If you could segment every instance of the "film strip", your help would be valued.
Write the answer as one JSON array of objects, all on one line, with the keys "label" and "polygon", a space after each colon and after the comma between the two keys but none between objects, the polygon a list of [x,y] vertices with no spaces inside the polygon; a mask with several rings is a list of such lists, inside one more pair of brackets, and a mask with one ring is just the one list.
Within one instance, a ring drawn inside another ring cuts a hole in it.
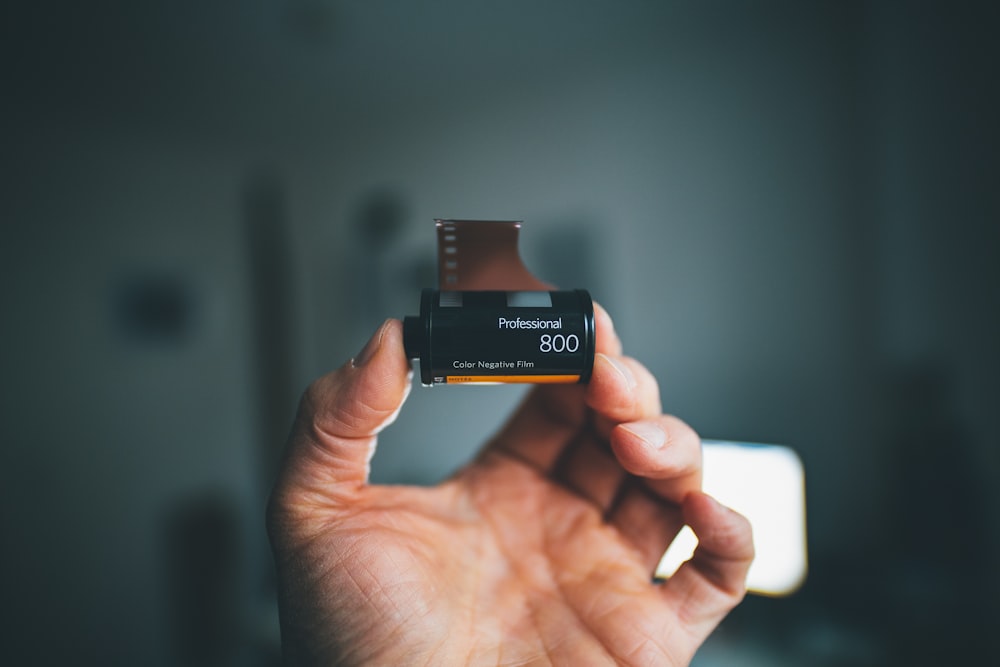
[{"label": "film strip", "polygon": [[536,278],[525,266],[520,257],[518,244],[521,221],[493,221],[436,219],[439,289],[443,291],[476,291],[489,290],[540,291],[553,290],[552,286]]}]

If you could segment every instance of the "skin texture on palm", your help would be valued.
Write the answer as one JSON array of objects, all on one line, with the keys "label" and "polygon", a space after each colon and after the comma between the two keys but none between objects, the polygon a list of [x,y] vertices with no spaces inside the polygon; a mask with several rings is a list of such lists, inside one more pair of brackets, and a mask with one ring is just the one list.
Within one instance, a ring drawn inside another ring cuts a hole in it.
[{"label": "skin texture on palm", "polygon": [[[745,576],[754,552],[748,523],[701,492],[700,441],[694,432],[678,419],[661,414],[657,383],[641,364],[624,356],[606,312],[597,308],[597,357],[590,384],[535,387],[507,424],[476,459],[443,484],[430,488],[368,485],[368,467],[377,433],[397,415],[411,384],[399,321],[385,322],[357,359],[312,384],[303,399],[268,510],[268,526],[276,559],[284,652],[290,664],[487,665],[558,664],[687,664],[702,641],[743,595]],[[650,582],[660,556],[683,524],[691,525],[701,541],[695,556],[664,584]]]}]

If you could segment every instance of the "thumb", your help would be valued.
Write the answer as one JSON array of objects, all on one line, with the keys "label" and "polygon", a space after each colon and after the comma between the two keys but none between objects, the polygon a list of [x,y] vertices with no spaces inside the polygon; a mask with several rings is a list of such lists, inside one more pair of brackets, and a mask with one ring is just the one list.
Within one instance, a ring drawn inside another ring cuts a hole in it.
[{"label": "thumb", "polygon": [[349,504],[368,480],[369,463],[375,450],[377,433],[392,422],[399,412],[411,388],[411,372],[403,347],[401,321],[390,319],[383,323],[358,355],[339,369],[316,380],[303,394],[271,502],[288,510],[300,506],[308,511],[319,505],[329,508]]}]

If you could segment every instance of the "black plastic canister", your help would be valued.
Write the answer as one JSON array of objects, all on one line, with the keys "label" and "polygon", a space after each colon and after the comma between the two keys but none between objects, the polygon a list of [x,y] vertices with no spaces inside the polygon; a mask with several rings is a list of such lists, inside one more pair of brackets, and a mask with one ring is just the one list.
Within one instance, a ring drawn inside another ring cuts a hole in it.
[{"label": "black plastic canister", "polygon": [[409,359],[419,359],[421,379],[423,385],[483,383],[585,383],[589,381],[593,366],[595,350],[594,307],[589,293],[584,290],[558,291],[449,291],[423,289],[419,317],[405,317],[404,322],[404,345]]}]

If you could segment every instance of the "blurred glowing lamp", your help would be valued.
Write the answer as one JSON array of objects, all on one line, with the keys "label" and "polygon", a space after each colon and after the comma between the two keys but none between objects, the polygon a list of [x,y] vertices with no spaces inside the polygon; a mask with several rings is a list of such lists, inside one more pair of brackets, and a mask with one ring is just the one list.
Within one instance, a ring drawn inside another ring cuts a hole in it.
[{"label": "blurred glowing lamp", "polygon": [[[722,503],[744,515],[752,525],[756,557],[748,574],[747,586],[750,592],[773,596],[789,595],[803,583],[807,570],[804,481],[802,461],[791,449],[783,446],[711,441],[705,441],[703,446],[704,466],[703,489]],[[656,570],[657,577],[669,578],[683,562],[690,558],[697,544],[697,539],[689,527],[684,527],[665,554]]]}]

